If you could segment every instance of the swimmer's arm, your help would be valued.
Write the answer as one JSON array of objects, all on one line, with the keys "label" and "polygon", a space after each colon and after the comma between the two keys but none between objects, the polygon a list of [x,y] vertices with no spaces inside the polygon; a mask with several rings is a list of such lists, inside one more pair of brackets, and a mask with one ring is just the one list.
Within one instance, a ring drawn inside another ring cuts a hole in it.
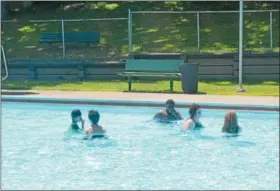
[{"label": "swimmer's arm", "polygon": [[90,134],[91,134],[90,129],[91,128],[86,128],[88,129],[85,129],[84,133],[86,134],[84,138],[83,137],[84,140],[88,139]]},{"label": "swimmer's arm", "polygon": [[184,126],[184,130],[193,129],[195,127],[195,123],[191,120],[187,120],[186,122],[185,120]]},{"label": "swimmer's arm", "polygon": [[81,121],[82,129],[84,129],[85,120],[83,118]]},{"label": "swimmer's arm", "polygon": [[171,114],[178,120],[179,120],[183,119],[181,115],[178,111],[174,110],[170,110],[170,114]]},{"label": "swimmer's arm", "polygon": [[159,113],[155,114],[153,118],[154,120],[159,119],[160,119],[160,118],[162,114],[160,111]]},{"label": "swimmer's arm", "polygon": [[183,118],[179,112],[177,110],[176,113],[179,120],[182,120]]}]

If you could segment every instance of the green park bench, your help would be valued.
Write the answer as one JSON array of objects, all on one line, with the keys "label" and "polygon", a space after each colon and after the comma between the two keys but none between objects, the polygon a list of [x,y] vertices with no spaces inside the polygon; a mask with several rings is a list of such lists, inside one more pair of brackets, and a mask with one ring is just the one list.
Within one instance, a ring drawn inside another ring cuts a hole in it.
[{"label": "green park bench", "polygon": [[126,60],[125,71],[126,72],[120,72],[116,73],[119,75],[126,76],[128,79],[128,88],[130,92],[131,90],[131,82],[132,84],[131,78],[134,77],[140,77],[140,76],[144,77],[148,76],[153,77],[165,77],[169,79],[170,81],[170,90],[172,93],[173,89],[173,82],[174,78],[178,77],[182,74],[179,71],[179,65],[183,64],[185,60],[163,60],[137,59],[128,59],[130,60]]},{"label": "green park bench", "polygon": [[[65,32],[64,35],[64,42],[67,43],[96,43],[96,44],[100,43],[100,33],[98,32]],[[45,32],[47,33],[43,33],[40,38],[40,44],[47,43],[50,45],[53,43],[62,43],[62,33],[60,32]]]}]

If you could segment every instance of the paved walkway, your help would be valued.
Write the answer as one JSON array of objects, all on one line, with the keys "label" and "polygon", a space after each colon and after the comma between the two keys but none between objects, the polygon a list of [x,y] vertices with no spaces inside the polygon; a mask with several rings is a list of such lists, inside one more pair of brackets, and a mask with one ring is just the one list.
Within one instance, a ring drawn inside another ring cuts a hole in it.
[{"label": "paved walkway", "polygon": [[[63,98],[90,98],[94,99],[115,100],[126,100],[157,101],[164,101],[171,98],[177,101],[185,102],[206,103],[223,103],[230,104],[263,105],[279,105],[279,96],[233,96],[211,95],[198,95],[178,94],[156,93],[140,93],[118,92],[104,92],[82,91],[29,91],[31,90],[25,91],[20,91],[2,90],[2,95],[10,95],[14,94],[14,96],[34,97]],[[27,94],[32,93],[34,94]]]}]

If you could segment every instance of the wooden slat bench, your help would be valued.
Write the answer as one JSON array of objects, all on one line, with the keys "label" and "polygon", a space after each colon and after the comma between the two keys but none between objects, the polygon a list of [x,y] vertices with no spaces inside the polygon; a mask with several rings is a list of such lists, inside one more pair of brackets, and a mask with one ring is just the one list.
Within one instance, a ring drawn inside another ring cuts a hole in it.
[{"label": "wooden slat bench", "polygon": [[125,72],[120,73],[116,73],[119,75],[126,76],[128,79],[128,88],[130,92],[131,90],[131,82],[132,84],[131,78],[136,76],[140,77],[141,76],[164,77],[168,78],[170,82],[170,89],[171,93],[173,90],[173,79],[181,75],[179,71],[179,66],[184,63],[184,60],[150,60],[142,59],[136,60],[128,59],[130,60],[126,60],[125,71]]},{"label": "wooden slat bench", "polygon": [[[65,32],[64,35],[64,42],[67,43],[94,43],[99,44],[100,42],[100,33],[98,32]],[[60,32],[45,32],[47,33],[43,33],[40,38],[40,43],[47,43],[50,45],[53,43],[62,43],[62,33]]]}]

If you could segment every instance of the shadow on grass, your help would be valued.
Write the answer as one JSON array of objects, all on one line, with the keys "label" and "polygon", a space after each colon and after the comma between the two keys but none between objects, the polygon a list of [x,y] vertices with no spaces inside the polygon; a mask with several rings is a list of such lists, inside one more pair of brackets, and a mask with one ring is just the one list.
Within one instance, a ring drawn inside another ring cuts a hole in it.
[{"label": "shadow on grass", "polygon": [[40,81],[30,80],[26,80],[24,81],[8,81],[2,82],[2,89],[13,90],[30,90],[36,86],[38,86],[51,87],[68,83],[76,84],[80,84],[83,82],[81,81],[77,81],[73,82],[67,81]]},{"label": "shadow on grass", "polygon": [[2,95],[25,95],[40,94],[36,92],[21,91],[17,91],[11,90],[13,91],[9,90],[5,90],[3,91],[2,89],[1,94]]},{"label": "shadow on grass", "polygon": [[[183,92],[176,91],[170,92],[169,88],[168,90],[148,91],[150,90],[138,90],[132,89],[131,91],[125,90],[121,91],[123,92],[130,93],[155,93],[170,94],[186,94]],[[195,94],[190,94],[193,95],[204,95],[208,93],[204,92],[201,92],[199,91]]]},{"label": "shadow on grass", "polygon": [[[56,48],[47,49],[39,44],[40,35],[44,32],[57,32],[61,31],[60,22],[30,23],[26,21],[33,19],[80,18],[90,18],[123,17],[127,15],[128,8],[135,10],[180,10],[193,8],[189,2],[148,2],[144,3],[138,2],[117,2],[111,3],[103,2],[73,3],[43,4],[35,2],[29,9],[23,8],[18,9],[14,14],[22,22],[2,23],[2,30],[1,35],[6,51],[7,57],[22,59],[33,58],[51,60],[61,59],[62,55],[62,48],[58,52]],[[132,26],[133,51],[150,52],[197,52],[196,33],[196,14],[133,14],[133,28]],[[104,49],[100,47],[83,49],[83,44],[77,49],[71,50],[67,43],[66,57],[74,59],[88,59],[117,60],[124,57],[128,53],[127,36],[127,21],[106,20],[108,21],[80,22],[66,22],[64,30],[68,32],[95,31],[101,32],[101,42],[105,45]],[[217,51],[220,52],[232,52],[238,45],[238,24],[234,21],[239,18],[236,13],[218,14],[200,14],[201,25],[200,28],[200,47],[207,52]],[[244,29],[244,45],[246,49],[262,48],[269,47],[269,18],[267,13],[247,13],[243,15],[245,20]],[[273,36],[274,48],[279,44],[279,19],[279,15],[276,11],[273,15]],[[208,9],[206,5],[197,5],[198,9]],[[51,7],[55,7],[57,13],[52,15]]]},{"label": "shadow on grass", "polygon": [[[244,82],[243,80],[243,85],[265,85],[263,86],[268,85],[279,85],[279,80],[245,80]],[[234,85],[238,85],[238,81],[236,80],[229,81],[223,80],[225,81],[218,80],[214,80],[210,81],[200,80],[201,83],[212,84],[210,85],[225,86]]]}]

